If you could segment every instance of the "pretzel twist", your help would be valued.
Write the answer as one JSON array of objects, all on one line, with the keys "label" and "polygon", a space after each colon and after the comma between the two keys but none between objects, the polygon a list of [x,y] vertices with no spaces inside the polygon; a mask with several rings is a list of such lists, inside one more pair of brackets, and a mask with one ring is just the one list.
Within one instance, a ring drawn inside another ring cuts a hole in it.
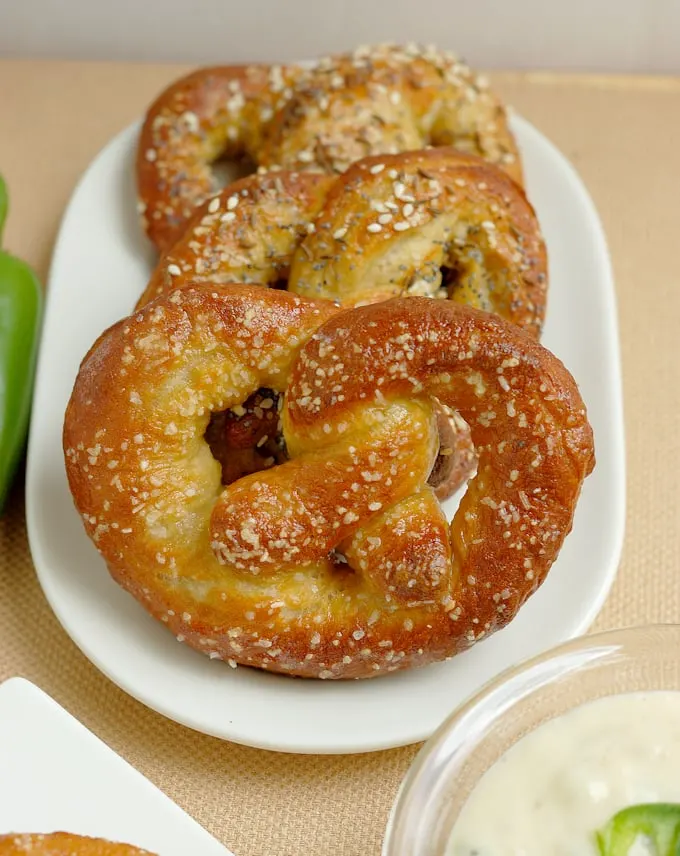
[{"label": "pretzel twist", "polygon": [[487,89],[487,84],[450,53],[410,46],[384,45],[318,61],[308,68],[279,66],[217,67],[200,70],[174,83],[157,98],[147,113],[138,145],[137,172],[140,207],[147,234],[161,251],[175,243],[192,211],[220,186],[211,166],[217,159],[247,157],[266,168],[278,167],[339,173],[364,156],[423,148],[427,145],[450,145],[498,164],[518,181],[522,181],[519,156],[500,101]]},{"label": "pretzel twist", "polygon": [[161,258],[138,305],[142,305],[167,290],[196,281],[286,283],[289,291],[311,297],[331,299],[343,305],[356,305],[408,294],[444,297],[496,313],[539,336],[545,312],[547,281],[546,251],[537,218],[523,191],[497,167],[447,148],[362,159],[339,177],[289,172],[240,179],[196,211],[180,241]]},{"label": "pretzel twist", "polygon": [[63,832],[57,832],[48,834],[28,834],[20,833],[0,836],[0,856],[153,856],[149,852],[129,845],[109,842],[104,840],[81,836]]},{"label": "pretzel twist", "polygon": [[[430,294],[493,310],[538,335],[544,314],[546,287],[545,249],[536,217],[522,190],[497,168],[480,159],[446,148],[362,160],[338,178],[323,175],[286,172],[242,179],[199,208],[181,240],[161,259],[138,305],[170,289],[197,281],[284,284],[293,292],[332,299],[345,305],[370,302],[404,294]],[[439,499],[447,499],[473,472],[476,460],[466,425],[440,408],[439,421],[441,454],[430,477]],[[269,428],[253,430],[250,448],[211,428],[212,449],[222,462],[227,482],[281,460],[281,443]],[[255,398],[244,404],[241,423],[253,423],[259,407]],[[261,428],[269,418],[258,421]]]},{"label": "pretzel twist", "polygon": [[[87,531],[106,560],[112,575],[181,640],[214,658],[307,677],[334,678],[369,677],[450,657],[508,622],[545,577],[569,530],[582,482],[593,466],[592,434],[575,383],[561,363],[526,334],[498,318],[452,302],[410,297],[341,312],[332,305],[264,288],[202,284],[160,298],[104,334],[83,362],[66,415],[64,444],[69,484]],[[228,409],[264,385],[286,394],[282,417],[291,461],[224,487],[203,435],[212,411]],[[468,423],[479,455],[478,470],[450,527],[426,482],[438,448],[433,403],[435,397],[457,410]]]}]

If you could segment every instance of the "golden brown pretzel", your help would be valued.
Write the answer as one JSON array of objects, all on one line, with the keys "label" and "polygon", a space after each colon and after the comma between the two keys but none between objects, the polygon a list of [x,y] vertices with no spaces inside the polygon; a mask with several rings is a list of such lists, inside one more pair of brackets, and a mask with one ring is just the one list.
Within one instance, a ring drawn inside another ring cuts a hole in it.
[{"label": "golden brown pretzel", "polygon": [[522,182],[521,162],[503,105],[489,90],[487,81],[474,73],[452,53],[414,44],[407,46],[385,45],[363,46],[351,53],[319,60],[311,70],[296,81],[291,98],[284,100],[264,135],[259,161],[266,166],[280,165],[302,170],[311,163],[325,170],[344,171],[355,161],[366,156],[402,152],[432,146],[452,146],[465,153],[478,155],[502,168],[518,182]]},{"label": "golden brown pretzel", "polygon": [[216,179],[210,166],[220,157],[238,157],[259,148],[264,126],[276,107],[290,92],[289,85],[302,72],[295,67],[251,65],[203,68],[177,81],[161,93],[148,110],[138,144],[136,166],[140,210],[143,224],[150,238],[159,249],[165,249],[178,238],[188,217],[193,213],[194,207],[217,189]]},{"label": "golden brown pretzel", "polygon": [[452,54],[429,49],[385,45],[320,60],[307,69],[291,66],[218,67],[200,70],[174,83],[158,97],[147,112],[138,147],[137,172],[140,205],[147,234],[161,251],[175,243],[194,208],[219,188],[210,164],[219,158],[233,158],[246,155],[258,165],[340,172],[361,157],[422,148],[426,145],[453,145],[461,151],[477,154],[507,170],[516,180],[521,181],[520,159],[501,104],[484,83]]},{"label": "golden brown pretzel", "polygon": [[188,283],[203,281],[220,283],[241,282],[274,285],[287,282],[294,253],[314,223],[334,179],[323,174],[283,172],[249,176],[233,183],[216,197],[198,208],[187,224],[180,240],[162,256],[137,304],[138,309],[162,293]]},{"label": "golden brown pretzel", "polygon": [[[169,289],[196,281],[284,284],[293,292],[334,299],[341,304],[365,303],[405,293],[449,294],[455,299],[498,312],[538,335],[544,313],[546,285],[545,249],[536,217],[522,190],[499,169],[474,156],[465,156],[450,147],[361,160],[340,177],[286,172],[250,177],[237,182],[197,210],[181,240],[159,262],[138,306]],[[474,470],[475,461],[468,430],[459,420],[439,418],[443,450],[454,454],[440,456],[430,478],[440,500],[449,497]],[[262,468],[276,450],[254,445],[235,454],[234,444],[221,442],[210,426],[214,454],[231,465],[225,473],[245,474]]]},{"label": "golden brown pretzel", "polygon": [[276,283],[287,280],[287,289],[306,296],[330,299],[349,306],[406,294],[446,296],[497,313],[538,336],[544,319],[547,283],[546,251],[536,216],[522,189],[495,166],[450,148],[443,148],[363,159],[339,177],[285,172],[242,178],[196,211],[181,239],[162,257],[138,305],[143,305],[164,291],[195,281]]},{"label": "golden brown pretzel", "polygon": [[[284,292],[249,286],[202,284],[160,298],[104,333],[82,364],[66,414],[63,444],[70,487],[87,531],[103,555],[114,578],[183,641],[214,658],[307,677],[336,678],[368,677],[452,656],[508,622],[545,577],[569,531],[582,482],[593,466],[592,433],[575,382],[559,361],[521,330],[494,316],[449,302],[410,297],[345,311]],[[285,393],[284,434],[293,460],[222,488],[219,468],[203,437],[211,412],[230,408],[264,385]],[[426,482],[438,447],[432,396],[457,409],[470,426],[480,456],[478,470],[450,527]]]},{"label": "golden brown pretzel", "polygon": [[81,836],[63,832],[57,832],[48,834],[28,834],[20,833],[0,836],[0,856],[153,856],[149,852],[129,845],[109,842],[102,839]]}]

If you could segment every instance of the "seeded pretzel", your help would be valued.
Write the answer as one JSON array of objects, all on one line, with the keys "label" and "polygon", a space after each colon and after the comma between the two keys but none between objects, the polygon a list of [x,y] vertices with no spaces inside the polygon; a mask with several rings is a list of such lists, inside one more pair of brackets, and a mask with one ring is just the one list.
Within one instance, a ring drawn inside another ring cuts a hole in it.
[{"label": "seeded pretzel", "polygon": [[[309,678],[359,678],[422,665],[453,655],[506,624],[545,577],[569,531],[582,482],[593,466],[592,433],[575,382],[560,362],[528,335],[497,317],[447,301],[399,299],[345,311],[284,292],[249,286],[202,284],[163,296],[103,335],[83,361],[66,414],[64,444],[68,481],[87,532],[106,560],[111,574],[182,641],[215,658]],[[203,435],[211,413],[233,407],[263,386],[286,393],[282,416],[290,461],[224,487]],[[479,456],[478,470],[450,527],[426,482],[437,450],[433,397],[454,408],[469,423]]]},{"label": "seeded pretzel", "polygon": [[[283,284],[297,293],[333,299],[343,304],[372,302],[405,293],[446,296],[497,312],[538,334],[544,314],[546,285],[546,256],[536,217],[522,190],[498,169],[479,159],[446,148],[362,160],[338,178],[316,174],[283,172],[239,180],[197,210],[181,240],[160,261],[138,306],[169,289],[196,281]],[[450,497],[474,470],[475,459],[467,427],[454,417],[446,419],[440,410],[441,454],[430,478],[441,500]],[[226,484],[233,474],[245,474],[282,460],[270,430],[254,432],[251,447],[235,446],[211,424],[212,451],[231,466],[223,471]],[[245,421],[252,422],[253,409],[247,401]],[[266,436],[261,447],[254,445]]]},{"label": "seeded pretzel", "polygon": [[[402,294],[427,294],[467,302],[507,317],[538,335],[544,314],[546,285],[546,256],[536,217],[522,190],[495,167],[477,158],[446,148],[363,160],[337,178],[317,174],[284,172],[247,178],[235,183],[198,209],[181,240],[161,259],[138,305],[171,288],[198,281],[227,282],[240,281],[282,285],[298,293],[334,299],[343,304],[364,303]],[[460,420],[440,413],[441,452],[430,478],[439,499],[447,499],[474,471],[475,457],[467,428]],[[225,481],[281,461],[281,448],[271,430],[255,431],[250,449],[242,445],[236,447],[211,424],[212,451],[231,466],[224,469]],[[253,423],[253,408],[246,401],[244,421]]]},{"label": "seeded pretzel", "polygon": [[211,165],[217,160],[245,157],[266,168],[279,167],[341,173],[353,162],[368,155],[400,152],[432,145],[452,145],[464,152],[477,154],[505,169],[514,179],[521,181],[520,159],[501,103],[488,89],[485,80],[476,76],[451,53],[409,46],[384,45],[318,61],[309,68],[258,65],[204,68],[174,83],[158,97],[148,110],[138,146],[137,173],[140,207],[146,232],[161,252],[177,241],[192,210],[220,187]]},{"label": "seeded pretzel", "polygon": [[181,239],[161,258],[138,305],[143,305],[164,291],[195,281],[285,284],[290,292],[355,305],[407,294],[449,298],[500,314],[538,337],[545,313],[547,281],[546,251],[536,216],[522,189],[497,168],[476,157],[463,155],[450,147],[363,159],[337,177],[291,172],[246,177],[230,186],[197,209]]},{"label": "seeded pretzel", "polygon": [[129,845],[114,843],[108,841],[61,832],[46,834],[13,834],[0,837],[0,856],[153,856],[149,852]]}]

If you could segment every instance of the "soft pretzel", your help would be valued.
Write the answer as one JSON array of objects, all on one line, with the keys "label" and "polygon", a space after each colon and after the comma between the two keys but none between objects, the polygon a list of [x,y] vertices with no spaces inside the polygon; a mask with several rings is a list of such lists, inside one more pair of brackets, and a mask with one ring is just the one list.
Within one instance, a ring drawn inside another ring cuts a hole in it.
[{"label": "soft pretzel", "polygon": [[334,179],[323,174],[283,172],[263,175],[252,175],[236,181],[218,195],[195,210],[178,242],[162,256],[137,304],[138,309],[162,293],[186,284],[201,281],[220,283],[240,282],[287,287],[291,264],[297,248],[314,225],[314,221],[323,206]]},{"label": "soft pretzel", "polygon": [[[227,282],[242,281],[285,286],[297,293],[333,299],[342,304],[365,303],[409,293],[445,296],[495,311],[538,335],[545,311],[546,279],[546,254],[537,219],[522,190],[495,166],[448,148],[361,160],[340,177],[284,172],[241,179],[197,210],[181,240],[160,260],[138,305],[172,288],[197,281]],[[440,499],[448,498],[474,470],[475,460],[467,426],[440,410],[439,419],[442,451],[430,479]],[[255,432],[250,450],[234,446],[211,430],[213,452],[222,460],[230,461],[229,473],[243,475],[276,460],[270,444],[257,448],[260,437]],[[253,421],[247,405],[243,420]],[[261,432],[271,440],[271,430]]]},{"label": "soft pretzel", "polygon": [[[70,487],[87,532],[106,560],[112,576],[183,642],[217,659],[305,677],[360,678],[421,665],[453,655],[506,624],[545,577],[569,531],[582,482],[593,466],[592,434],[576,384],[561,363],[527,334],[497,317],[449,301],[398,299],[346,311],[284,292],[243,285],[198,284],[161,297],[102,335],[82,364],[66,414],[63,444]],[[282,416],[291,461],[224,486],[203,435],[211,412],[232,408],[262,386],[286,393]],[[479,455],[478,470],[450,527],[426,482],[437,450],[433,397],[454,408],[469,423]]]},{"label": "soft pretzel", "polygon": [[153,856],[150,852],[129,845],[109,842],[102,839],[81,836],[63,832],[56,832],[48,834],[13,834],[0,836],[0,856]]},{"label": "soft pretzel", "polygon": [[423,148],[427,145],[451,145],[500,165],[516,180],[522,181],[519,156],[501,104],[488,87],[451,53],[409,46],[384,45],[320,60],[305,69],[294,66],[233,66],[202,69],[174,83],[160,95],[147,111],[138,146],[137,173],[140,208],[145,229],[160,251],[175,243],[194,208],[217,190],[220,185],[210,165],[218,159],[245,157],[266,168],[278,166],[300,170],[340,172],[364,156]]},{"label": "soft pretzel", "polygon": [[462,155],[450,147],[363,159],[338,177],[290,172],[245,177],[197,209],[181,239],[162,257],[138,305],[189,281],[287,283],[288,290],[306,296],[332,299],[344,305],[363,304],[406,294],[446,297],[497,313],[539,336],[545,312],[547,281],[546,251],[537,218],[522,189],[499,169],[474,156]]},{"label": "soft pretzel", "polygon": [[508,126],[505,110],[498,98],[490,92],[486,79],[476,75],[451,52],[415,45],[386,45],[360,47],[352,53],[321,59],[311,71],[296,82],[292,94],[275,113],[265,135],[259,162],[267,166],[279,165],[302,170],[311,162],[323,170],[343,171],[357,160],[366,156],[402,152],[432,146],[454,146],[462,152],[478,155],[504,169],[518,182],[522,181],[521,163],[515,141]]}]

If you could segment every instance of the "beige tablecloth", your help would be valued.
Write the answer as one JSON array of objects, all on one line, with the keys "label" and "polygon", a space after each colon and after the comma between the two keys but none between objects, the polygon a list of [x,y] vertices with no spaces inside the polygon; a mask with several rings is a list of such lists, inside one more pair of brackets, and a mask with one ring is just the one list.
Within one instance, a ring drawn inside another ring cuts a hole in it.
[{"label": "beige tablecloth", "polygon": [[[628,516],[625,549],[619,577],[597,624],[600,628],[648,622],[680,620],[680,533],[678,526],[680,427],[680,198],[680,80],[499,73],[493,82],[513,106],[553,139],[579,170],[601,212],[613,256],[618,294],[623,357],[628,455]],[[19,673],[39,684],[240,856],[353,856],[378,854],[388,813],[399,783],[416,752],[416,747],[369,755],[342,757],[288,756],[248,749],[197,734],[149,711],[117,689],[82,656],[56,622],[38,586],[27,548],[21,492],[18,488],[0,525],[0,680]],[[137,115],[160,88],[184,69],[166,66],[0,61],[0,166],[13,192],[13,205],[5,242],[13,251],[31,261],[45,279],[59,218],[78,176],[103,144]]]}]

